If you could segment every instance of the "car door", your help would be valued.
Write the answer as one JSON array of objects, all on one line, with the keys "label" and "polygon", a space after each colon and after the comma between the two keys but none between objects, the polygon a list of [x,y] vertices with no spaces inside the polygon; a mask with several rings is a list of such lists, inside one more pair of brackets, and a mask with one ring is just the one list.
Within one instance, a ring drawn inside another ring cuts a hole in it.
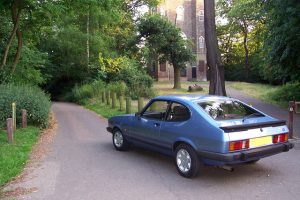
[{"label": "car door", "polygon": [[182,137],[180,138],[185,137],[189,127],[189,120],[191,116],[190,111],[187,107],[181,104],[176,102],[172,102],[169,107],[169,111],[168,113],[165,121],[162,125],[160,131],[160,140],[162,144],[163,144],[165,148],[172,148],[174,142],[177,138]]},{"label": "car door", "polygon": [[146,143],[160,146],[160,140],[159,136],[160,130],[166,116],[169,104],[169,102],[167,101],[159,100],[155,100],[149,104],[140,115],[137,115],[133,125],[132,124],[131,134],[133,138],[142,142]]}]

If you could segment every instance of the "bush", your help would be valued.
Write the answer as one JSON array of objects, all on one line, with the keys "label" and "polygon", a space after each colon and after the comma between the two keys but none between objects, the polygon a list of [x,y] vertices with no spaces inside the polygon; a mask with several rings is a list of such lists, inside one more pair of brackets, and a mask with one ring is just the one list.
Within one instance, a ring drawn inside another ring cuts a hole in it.
[{"label": "bush", "polygon": [[271,99],[276,100],[274,101],[279,101],[286,102],[296,100],[296,101],[300,101],[300,83],[298,82],[294,83],[288,83],[285,85],[284,85],[272,93],[271,94]]},{"label": "bush", "polygon": [[105,87],[105,85],[102,81],[98,80],[91,83],[81,85],[81,86],[76,85],[72,90],[73,97],[73,101],[77,102],[78,103],[82,103],[86,100],[93,97],[98,97],[101,93]]},{"label": "bush", "polygon": [[107,89],[111,91],[112,92],[114,92],[119,96],[123,95],[124,96],[127,91],[127,87],[125,83],[123,81],[120,81],[116,82],[112,82],[107,85]]},{"label": "bush", "polygon": [[29,123],[43,127],[47,127],[48,123],[48,118],[51,104],[50,101],[50,97],[43,92],[40,88],[34,86],[24,85],[2,84],[0,87],[0,127],[5,127],[6,119],[12,116],[12,108],[11,104],[16,101],[17,117],[17,122],[21,123],[21,109],[26,109],[28,113],[28,123]]},{"label": "bush", "polygon": [[128,60],[123,64],[125,65],[121,70],[119,73],[112,77],[110,77],[111,80],[116,81],[123,81],[127,85],[128,91],[127,91],[130,96],[134,99],[135,99],[140,96],[145,97],[153,97],[154,93],[152,89],[153,84],[153,80],[144,70],[140,68],[139,64],[136,61],[132,60]]}]

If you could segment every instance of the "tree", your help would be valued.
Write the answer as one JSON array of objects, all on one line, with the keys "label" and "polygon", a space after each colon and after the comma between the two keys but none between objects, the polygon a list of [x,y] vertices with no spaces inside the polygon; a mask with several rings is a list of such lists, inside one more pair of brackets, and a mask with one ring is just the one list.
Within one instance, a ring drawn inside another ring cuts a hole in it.
[{"label": "tree", "polygon": [[224,67],[221,63],[221,58],[218,46],[217,35],[216,36],[215,14],[215,1],[213,0],[204,0],[204,11],[205,33],[206,40],[207,54],[207,63],[209,67],[210,71],[210,79],[209,94],[226,96],[225,84],[224,71]]},{"label": "tree", "polygon": [[174,89],[181,88],[180,77],[180,70],[186,67],[187,63],[192,61],[196,58],[192,52],[189,41],[182,38],[180,29],[178,28],[165,18],[159,15],[148,15],[141,19],[138,25],[139,35],[139,42],[144,39],[145,45],[149,52],[148,55],[150,55],[156,65],[158,64],[158,61],[164,62],[167,61],[173,65],[174,71]]}]

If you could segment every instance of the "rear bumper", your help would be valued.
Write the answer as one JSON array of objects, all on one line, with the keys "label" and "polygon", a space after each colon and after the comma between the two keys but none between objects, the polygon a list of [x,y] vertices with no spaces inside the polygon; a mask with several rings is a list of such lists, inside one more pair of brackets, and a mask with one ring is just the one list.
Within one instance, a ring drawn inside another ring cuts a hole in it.
[{"label": "rear bumper", "polygon": [[211,152],[199,151],[198,154],[204,161],[206,160],[210,161],[207,163],[217,163],[214,165],[235,164],[236,164],[250,161],[277,154],[282,152],[286,152],[293,148],[294,146],[292,143],[288,142],[284,143],[282,143],[274,145],[257,148],[243,151],[224,154]]}]

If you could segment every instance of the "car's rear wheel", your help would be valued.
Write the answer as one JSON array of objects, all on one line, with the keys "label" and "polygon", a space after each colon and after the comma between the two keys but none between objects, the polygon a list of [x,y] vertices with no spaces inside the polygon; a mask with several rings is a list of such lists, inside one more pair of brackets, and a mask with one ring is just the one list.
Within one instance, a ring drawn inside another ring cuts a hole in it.
[{"label": "car's rear wheel", "polygon": [[189,178],[196,176],[198,172],[199,168],[199,163],[200,165],[199,159],[196,152],[190,145],[185,144],[182,144],[178,145],[175,151],[175,163],[179,174],[184,177]]},{"label": "car's rear wheel", "polygon": [[121,151],[127,150],[129,148],[129,144],[128,142],[121,131],[119,129],[115,129],[113,132],[112,138],[113,144],[116,150]]}]

